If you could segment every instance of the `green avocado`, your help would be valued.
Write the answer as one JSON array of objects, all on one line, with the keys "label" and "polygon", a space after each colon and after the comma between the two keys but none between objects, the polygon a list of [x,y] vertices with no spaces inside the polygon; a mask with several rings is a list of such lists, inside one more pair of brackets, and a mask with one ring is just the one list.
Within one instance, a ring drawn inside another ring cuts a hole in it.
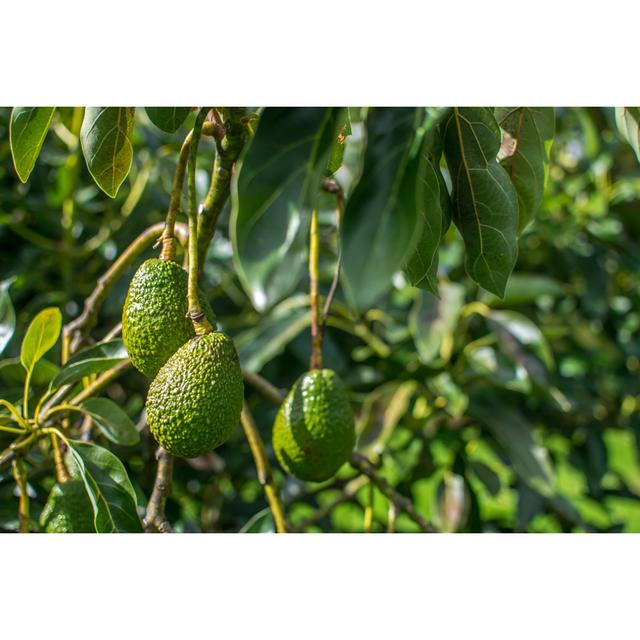
[{"label": "green avocado", "polygon": [[279,462],[286,471],[302,480],[319,482],[331,478],[347,460],[355,444],[355,427],[353,414],[344,385],[335,372],[327,369],[306,372],[297,380],[282,404],[276,416],[273,428],[273,446]]},{"label": "green avocado", "polygon": [[51,491],[40,518],[40,524],[47,533],[95,533],[94,518],[93,510],[85,489],[84,484],[81,480],[70,480],[62,484],[56,484]]},{"label": "green avocado", "polygon": [[[132,364],[142,373],[153,379],[161,367],[182,345],[195,336],[192,320],[187,316],[188,309],[187,292],[187,272],[171,260],[149,259],[142,264],[131,281],[123,309],[122,320],[122,332],[123,340]],[[200,293],[200,299],[203,303],[203,309],[210,322],[215,323],[213,312]]]},{"label": "green avocado", "polygon": [[238,357],[232,340],[222,332],[217,331],[192,338],[173,355],[160,370],[150,386],[146,404],[147,418],[151,433],[158,443],[171,454],[187,458],[195,457],[211,451],[227,440],[239,423],[243,402],[243,379]]}]

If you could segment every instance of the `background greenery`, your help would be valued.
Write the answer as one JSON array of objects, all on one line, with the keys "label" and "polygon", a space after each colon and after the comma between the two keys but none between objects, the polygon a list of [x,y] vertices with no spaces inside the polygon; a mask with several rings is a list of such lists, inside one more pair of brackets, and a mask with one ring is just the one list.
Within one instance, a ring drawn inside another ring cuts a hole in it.
[{"label": "background greenery", "polygon": [[[639,233],[640,167],[631,149],[616,130],[613,109],[558,108],[546,190],[540,212],[519,238],[519,258],[502,300],[482,290],[465,275],[462,242],[454,226],[449,229],[440,252],[439,298],[410,286],[398,272],[384,291],[368,291],[362,306],[338,293],[325,340],[325,365],[336,370],[348,385],[358,416],[359,450],[369,456],[396,490],[412,499],[420,513],[440,529],[455,531],[640,531],[640,476],[637,378],[640,365]],[[22,185],[15,176],[8,142],[9,109],[0,109],[0,277],[6,284],[17,316],[16,331],[2,357],[15,358],[30,320],[43,307],[60,306],[66,322],[78,315],[84,300],[108,265],[145,228],[164,219],[179,148],[194,116],[175,135],[162,133],[137,109],[132,171],[113,200],[94,184],[76,144],[73,109],[59,109],[28,182]],[[295,291],[282,299],[274,291],[269,305],[248,297],[237,275],[229,232],[229,211],[225,209],[205,264],[203,287],[222,327],[235,338],[242,365],[285,391],[308,366],[310,321],[306,278],[295,279]],[[176,460],[173,491],[167,505],[167,517],[177,531],[269,531],[273,526],[246,440],[239,428],[231,439],[212,454],[193,460]],[[330,504],[305,531],[363,531],[365,505],[373,503],[373,531],[387,530],[389,510],[388,500],[346,464],[336,479],[322,485],[305,484],[281,473],[270,447],[270,431],[276,407],[246,384],[245,393],[263,437],[294,528]],[[154,446],[141,414],[148,382],[132,369],[108,387],[106,395],[119,404],[144,433],[139,445],[125,448],[102,442],[124,462],[141,506],[150,494],[155,473]],[[333,201],[327,193],[321,204],[321,286],[326,293],[333,275],[337,249]],[[37,517],[55,480],[50,467],[34,453],[29,481],[33,519]],[[0,528],[14,531],[18,525],[16,487],[9,468],[0,468]],[[128,283],[139,262],[116,285],[104,305],[94,337],[101,338],[118,322]],[[1,396],[9,398],[21,392],[20,367],[6,362],[0,369]],[[358,167],[350,158],[362,133],[356,117],[342,173],[347,192]],[[350,240],[346,247],[351,265],[369,264],[370,244]],[[199,200],[206,194],[210,172],[204,166],[198,173]],[[394,523],[397,531],[415,531],[416,525],[402,513]],[[200,155],[214,157],[214,144],[203,139]],[[45,386],[55,367],[33,382]],[[55,349],[45,357],[53,364],[60,361]],[[11,440],[0,433],[0,448]]]}]

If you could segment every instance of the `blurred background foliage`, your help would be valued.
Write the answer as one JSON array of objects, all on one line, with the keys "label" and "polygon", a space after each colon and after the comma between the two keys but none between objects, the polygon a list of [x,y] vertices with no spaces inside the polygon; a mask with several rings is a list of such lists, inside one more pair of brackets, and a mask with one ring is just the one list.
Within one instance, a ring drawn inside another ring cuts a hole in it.
[{"label": "blurred background foliage", "polygon": [[[462,240],[452,226],[440,251],[439,298],[410,286],[400,273],[366,313],[357,313],[340,292],[330,315],[324,350],[325,365],[337,371],[348,385],[357,415],[358,449],[370,458],[397,491],[411,498],[422,515],[443,531],[640,531],[639,390],[640,328],[640,167],[631,149],[616,131],[613,108],[558,108],[546,192],[540,213],[520,237],[518,261],[503,300],[484,292],[464,274]],[[163,134],[137,109],[132,172],[113,201],[94,185],[77,146],[78,110],[59,108],[28,184],[20,184],[14,173],[8,141],[8,107],[0,110],[0,276],[16,310],[17,328],[2,357],[15,358],[28,323],[42,307],[60,306],[66,322],[77,316],[100,275],[142,230],[164,218],[181,141],[192,124],[192,115],[176,135]],[[254,309],[234,271],[226,209],[205,263],[203,287],[224,329],[234,337],[243,365],[285,391],[308,366],[310,317],[307,280],[302,279],[296,292],[261,314]],[[167,515],[176,531],[270,531],[274,527],[241,429],[215,452],[194,460],[177,460]],[[264,439],[292,526],[305,531],[362,532],[368,504],[372,509],[371,531],[416,531],[416,526],[406,515],[391,513],[388,500],[347,464],[333,481],[318,485],[302,483],[281,473],[269,444],[276,407],[246,384],[245,393]],[[155,472],[154,449],[142,413],[148,382],[132,369],[108,387],[106,395],[121,405],[144,433],[140,446],[110,447],[124,462],[143,506],[151,492]],[[328,291],[337,258],[334,199],[325,193],[321,213],[321,286]],[[100,340],[118,322],[128,283],[139,261],[110,293],[92,337]],[[35,469],[29,476],[34,521],[56,479],[35,450],[30,460]],[[10,468],[0,470],[0,530],[17,529],[17,498]],[[1,397],[20,397],[22,379],[19,365],[9,360],[0,365]],[[357,170],[358,124],[356,119],[341,171],[346,191]],[[60,355],[53,350],[38,370],[34,384],[46,385],[56,370]],[[209,168],[203,161],[197,177],[200,198],[208,188]],[[200,157],[214,156],[213,143],[202,141]],[[365,261],[368,247],[354,247]]]}]

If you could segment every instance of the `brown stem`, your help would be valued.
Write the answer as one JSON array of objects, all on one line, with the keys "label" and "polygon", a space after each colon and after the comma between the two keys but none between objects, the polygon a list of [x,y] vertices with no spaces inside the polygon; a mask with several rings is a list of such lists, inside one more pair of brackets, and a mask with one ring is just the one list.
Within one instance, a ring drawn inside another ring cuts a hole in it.
[{"label": "brown stem", "polygon": [[[164,227],[164,223],[158,223],[151,226],[141,233],[127,248],[110,267],[104,275],[99,278],[96,288],[85,301],[82,314],[63,328],[63,364],[75,352],[79,349],[91,330],[96,324],[99,311],[106,297],[116,282],[142,252],[158,238]],[[174,231],[184,239],[186,238],[186,229],[182,224]]]},{"label": "brown stem", "polygon": [[101,374],[90,384],[70,400],[70,404],[77,405],[102,390],[111,382],[132,366],[130,360],[126,359]]},{"label": "brown stem", "polygon": [[324,306],[320,323],[320,330],[323,335],[331,307],[336,294],[339,282],[342,260],[341,232],[341,228],[344,209],[344,194],[340,185],[334,180],[331,179],[323,184],[324,188],[331,193],[335,193],[336,197],[336,226],[338,249],[338,255],[333,279]]},{"label": "brown stem", "polygon": [[317,209],[313,209],[311,218],[309,254],[310,301],[311,307],[311,347],[310,370],[322,368],[322,336],[320,326],[319,293],[318,289],[319,271],[319,245],[318,214]]},{"label": "brown stem", "polygon": [[247,404],[245,401],[241,415],[241,423],[246,437],[249,443],[255,463],[258,479],[263,488],[274,519],[275,527],[277,533],[286,533],[287,529],[286,521],[283,507],[279,497],[278,491],[264,447],[263,443]]},{"label": "brown stem", "polygon": [[285,398],[278,389],[267,380],[259,375],[243,369],[242,371],[244,380],[259,391],[266,397],[271,400],[276,404],[281,404]]},{"label": "brown stem", "polygon": [[152,533],[171,533],[172,529],[170,524],[166,518],[165,511],[166,501],[171,492],[173,465],[173,456],[160,446],[156,451],[157,467],[153,490],[147,506],[144,522],[144,526],[145,532]]},{"label": "brown stem", "polygon": [[357,470],[368,477],[371,481],[389,500],[395,504],[398,509],[404,511],[418,526],[423,532],[435,532],[434,527],[429,523],[419,514],[410,500],[396,491],[377,471],[368,459],[364,456],[354,451],[350,457],[350,464]]},{"label": "brown stem", "polygon": [[21,457],[17,457],[13,459],[13,475],[19,491],[19,531],[22,533],[28,533],[30,529],[29,498],[28,494],[26,470]]}]

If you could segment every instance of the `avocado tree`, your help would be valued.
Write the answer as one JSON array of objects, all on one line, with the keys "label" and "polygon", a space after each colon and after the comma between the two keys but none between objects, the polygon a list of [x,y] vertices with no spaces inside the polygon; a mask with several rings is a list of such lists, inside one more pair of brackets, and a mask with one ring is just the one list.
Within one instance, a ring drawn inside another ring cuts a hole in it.
[{"label": "avocado tree", "polygon": [[0,418],[0,528],[24,531],[332,531],[639,530],[640,467],[636,451],[634,376],[640,356],[633,332],[640,320],[636,224],[627,211],[639,197],[639,109],[556,109],[545,107],[332,108],[114,107],[82,108],[15,107],[2,113],[2,243],[15,245],[0,290],[0,349],[16,353],[0,363],[3,387]]}]

